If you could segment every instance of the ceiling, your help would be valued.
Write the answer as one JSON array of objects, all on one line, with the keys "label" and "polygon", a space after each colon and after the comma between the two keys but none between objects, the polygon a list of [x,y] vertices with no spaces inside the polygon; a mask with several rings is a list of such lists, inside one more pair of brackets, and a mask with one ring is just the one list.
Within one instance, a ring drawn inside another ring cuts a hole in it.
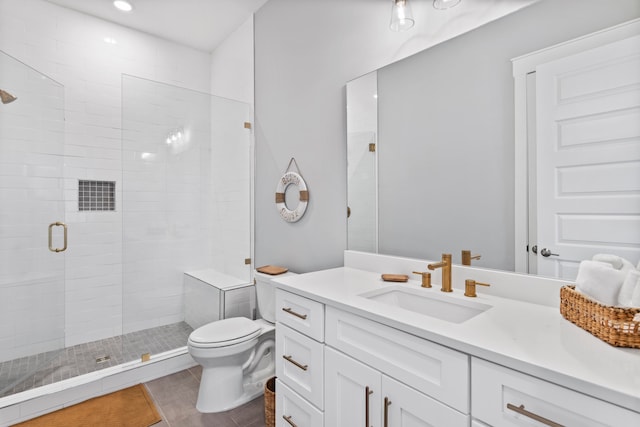
[{"label": "ceiling", "polygon": [[52,3],[163,38],[207,52],[211,52],[268,0],[129,0],[135,8],[132,12],[125,13],[117,10],[113,7],[111,0],[46,0]]}]

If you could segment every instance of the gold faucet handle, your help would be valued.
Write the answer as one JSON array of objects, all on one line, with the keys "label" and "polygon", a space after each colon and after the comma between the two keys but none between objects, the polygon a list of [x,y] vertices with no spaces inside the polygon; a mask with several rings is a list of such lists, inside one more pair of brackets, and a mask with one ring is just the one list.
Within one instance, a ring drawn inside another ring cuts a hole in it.
[{"label": "gold faucet handle", "polygon": [[465,281],[465,291],[464,295],[468,297],[477,297],[476,290],[476,285],[485,286],[490,286],[490,284],[478,282],[472,279],[468,279],[466,280]]},{"label": "gold faucet handle", "polygon": [[461,253],[462,265],[469,266],[471,265],[471,260],[478,260],[482,257],[481,256],[480,254],[476,255],[471,255],[471,251],[467,250],[462,250]]},{"label": "gold faucet handle", "polygon": [[431,273],[427,272],[421,272],[413,271],[414,275],[415,274],[421,275],[422,279],[422,283],[421,286],[425,288],[430,288],[432,287],[431,282]]}]

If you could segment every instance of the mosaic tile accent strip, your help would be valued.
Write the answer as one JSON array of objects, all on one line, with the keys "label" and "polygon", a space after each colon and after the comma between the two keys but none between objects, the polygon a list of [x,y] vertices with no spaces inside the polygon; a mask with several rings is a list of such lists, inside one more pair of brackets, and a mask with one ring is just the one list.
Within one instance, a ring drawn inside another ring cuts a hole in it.
[{"label": "mosaic tile accent strip", "polygon": [[79,180],[78,195],[79,211],[115,211],[115,181],[103,181]]},{"label": "mosaic tile accent strip", "polygon": [[[180,322],[174,324],[166,325],[92,342],[81,344],[63,349],[16,359],[0,363],[0,397],[3,397],[110,367],[136,360],[140,360],[142,354],[146,353],[155,354],[186,346],[189,334],[194,330],[186,322]],[[96,359],[109,355],[109,360],[97,364]]]}]

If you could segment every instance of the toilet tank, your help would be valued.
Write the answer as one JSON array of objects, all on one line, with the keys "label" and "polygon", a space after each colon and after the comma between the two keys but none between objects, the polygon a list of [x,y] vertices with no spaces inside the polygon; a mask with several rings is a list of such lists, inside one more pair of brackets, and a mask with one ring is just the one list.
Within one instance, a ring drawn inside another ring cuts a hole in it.
[{"label": "toilet tank", "polygon": [[262,318],[271,323],[275,323],[275,289],[272,280],[293,275],[297,273],[289,272],[278,275],[269,275],[255,271],[256,295],[258,310]]},{"label": "toilet tank", "polygon": [[253,284],[217,271],[213,269],[204,269],[184,273],[184,300],[185,322],[195,329],[208,323],[225,318],[236,317],[246,317],[250,319],[254,319],[256,306],[255,299],[255,288]]}]

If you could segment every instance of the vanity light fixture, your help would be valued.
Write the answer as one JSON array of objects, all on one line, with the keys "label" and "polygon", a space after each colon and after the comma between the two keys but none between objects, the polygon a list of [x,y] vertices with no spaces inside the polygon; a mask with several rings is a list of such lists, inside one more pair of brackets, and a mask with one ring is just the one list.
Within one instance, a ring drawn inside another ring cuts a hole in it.
[{"label": "vanity light fixture", "polygon": [[434,8],[437,9],[442,10],[446,9],[451,8],[459,4],[461,0],[434,0],[433,5]]},{"label": "vanity light fixture", "polygon": [[390,26],[390,30],[397,32],[403,32],[408,30],[414,26],[415,22],[412,15],[411,10],[409,3],[409,0],[393,0],[392,12]]},{"label": "vanity light fixture", "polygon": [[133,6],[129,1],[125,0],[114,0],[113,3],[114,7],[121,11],[126,12],[130,12],[133,10]]}]

